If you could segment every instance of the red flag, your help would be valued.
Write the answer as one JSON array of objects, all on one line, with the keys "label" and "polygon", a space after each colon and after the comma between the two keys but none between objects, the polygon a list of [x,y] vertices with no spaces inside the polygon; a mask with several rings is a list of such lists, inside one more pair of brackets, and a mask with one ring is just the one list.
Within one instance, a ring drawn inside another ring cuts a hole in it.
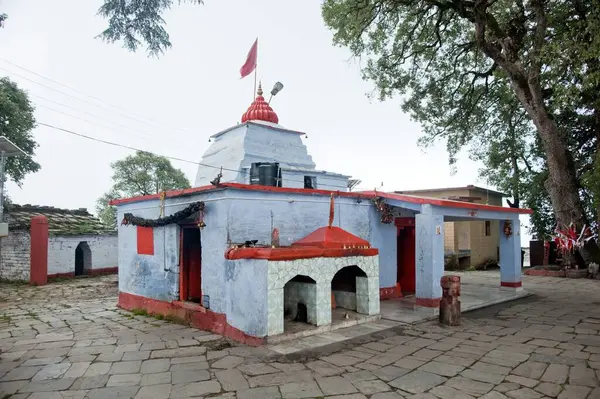
[{"label": "red flag", "polygon": [[257,38],[251,48],[248,54],[245,62],[240,70],[241,78],[243,78],[247,76],[255,70],[257,65],[257,54],[258,38]]}]

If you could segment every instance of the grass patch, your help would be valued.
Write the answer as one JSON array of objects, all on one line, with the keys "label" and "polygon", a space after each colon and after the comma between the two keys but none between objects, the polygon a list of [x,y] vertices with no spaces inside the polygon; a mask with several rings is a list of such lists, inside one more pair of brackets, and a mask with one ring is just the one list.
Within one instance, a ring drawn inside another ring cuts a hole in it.
[{"label": "grass patch", "polygon": [[39,318],[37,314],[37,313],[29,311],[28,312],[26,315],[36,320],[39,320]]},{"label": "grass patch", "polygon": [[164,321],[165,320],[172,323],[182,325],[187,325],[187,324],[184,319],[177,317],[173,315],[168,315],[164,317]]},{"label": "grass patch", "polygon": [[138,316],[149,316],[148,312],[144,309],[132,309],[131,312],[133,315]]},{"label": "grass patch", "polygon": [[204,342],[201,344],[211,350],[218,351],[234,347],[234,346],[231,342],[226,339],[222,338],[224,339],[220,339],[213,341]]},{"label": "grass patch", "polygon": [[29,284],[29,282],[25,280],[10,280],[2,278],[0,278],[0,283],[4,284],[20,286]]},{"label": "grass patch", "polygon": [[164,318],[165,317],[161,314],[155,314],[153,315],[155,319],[159,320],[163,320]]},{"label": "grass patch", "polygon": [[58,276],[60,277],[55,277],[48,279],[48,283],[61,283],[68,282],[73,280],[73,278],[67,277],[62,277]]},{"label": "grass patch", "polygon": [[5,314],[1,316],[0,317],[0,322],[10,323],[12,319],[11,318],[11,317]]}]

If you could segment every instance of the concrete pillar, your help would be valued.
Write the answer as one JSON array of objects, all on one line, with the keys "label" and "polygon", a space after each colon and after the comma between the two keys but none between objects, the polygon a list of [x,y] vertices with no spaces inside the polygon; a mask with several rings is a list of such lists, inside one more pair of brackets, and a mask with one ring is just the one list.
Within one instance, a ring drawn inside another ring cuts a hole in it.
[{"label": "concrete pillar", "polygon": [[516,291],[522,290],[521,271],[521,246],[520,225],[519,218],[510,220],[511,224],[512,234],[508,238],[505,232],[505,221],[500,221],[499,225],[500,259],[499,258],[501,277],[501,288]]},{"label": "concrete pillar", "polygon": [[30,284],[35,285],[43,285],[47,284],[48,266],[48,239],[49,231],[47,218],[42,215],[32,217],[30,231]]},{"label": "concrete pillar", "polygon": [[416,214],[416,304],[419,306],[438,308],[442,292],[440,285],[440,280],[444,273],[444,220],[443,215],[435,215],[431,205],[423,205],[421,214]]}]

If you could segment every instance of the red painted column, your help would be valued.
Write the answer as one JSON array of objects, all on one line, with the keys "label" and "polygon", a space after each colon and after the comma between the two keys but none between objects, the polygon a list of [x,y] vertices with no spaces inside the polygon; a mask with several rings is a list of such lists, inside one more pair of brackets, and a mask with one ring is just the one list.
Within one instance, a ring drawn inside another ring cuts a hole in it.
[{"label": "red painted column", "polygon": [[30,251],[30,284],[35,285],[43,285],[47,284],[48,266],[48,222],[46,217],[42,215],[31,218],[30,239],[31,244]]}]

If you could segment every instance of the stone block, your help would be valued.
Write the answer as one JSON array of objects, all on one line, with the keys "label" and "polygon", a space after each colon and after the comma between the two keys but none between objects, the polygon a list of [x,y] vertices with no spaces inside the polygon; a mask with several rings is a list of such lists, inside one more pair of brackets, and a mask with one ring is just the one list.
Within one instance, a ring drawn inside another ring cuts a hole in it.
[{"label": "stone block", "polygon": [[443,383],[448,379],[445,378],[436,374],[415,370],[410,373],[405,375],[390,382],[390,385],[396,388],[415,394],[423,393],[434,387]]},{"label": "stone block", "polygon": [[343,377],[335,376],[333,377],[327,377],[317,378],[316,380],[320,388],[324,395],[342,395],[349,394],[357,392],[357,389]]},{"label": "stone block", "polygon": [[131,386],[139,385],[143,374],[137,374],[123,374],[111,375],[107,383],[107,387]]},{"label": "stone block", "polygon": [[323,394],[318,385],[314,382],[309,382],[305,383],[290,383],[280,386],[280,390],[283,398],[297,399],[304,398],[309,398],[322,397]]},{"label": "stone block", "polygon": [[235,391],[249,388],[248,383],[240,371],[235,369],[229,369],[227,370],[219,371],[215,373],[218,380],[222,386],[225,391]]},{"label": "stone block", "polygon": [[185,398],[190,397],[201,396],[218,393],[221,391],[221,387],[220,383],[214,380],[209,381],[196,382],[187,384],[179,384],[172,386],[171,390],[171,394],[170,398]]}]

